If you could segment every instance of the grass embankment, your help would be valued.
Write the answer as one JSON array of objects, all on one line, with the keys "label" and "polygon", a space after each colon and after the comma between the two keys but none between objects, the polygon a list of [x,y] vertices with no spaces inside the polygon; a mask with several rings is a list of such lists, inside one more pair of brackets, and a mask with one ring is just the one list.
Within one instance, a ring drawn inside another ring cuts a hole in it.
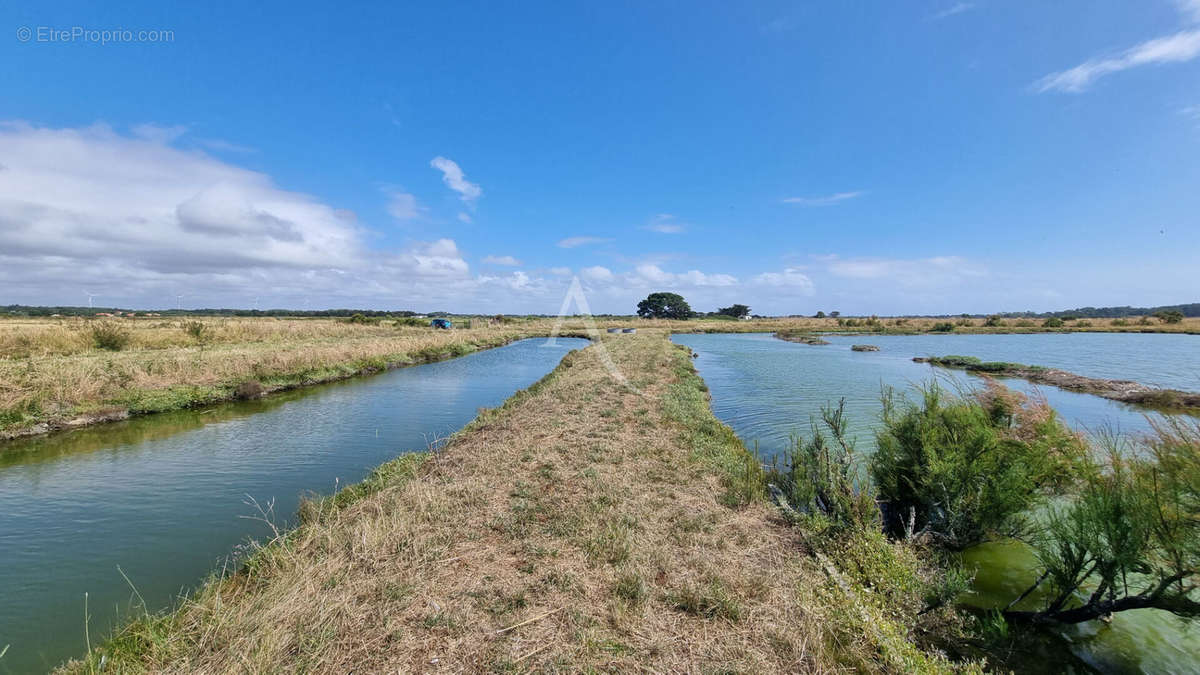
[{"label": "grass embankment", "polygon": [[[329,320],[267,320],[208,320],[196,322],[204,327],[189,333],[186,323],[139,321],[0,322],[0,439],[156,412],[181,409],[339,379],[405,365],[451,358],[539,333],[522,324],[442,331],[425,327],[398,327],[388,323],[362,325]],[[98,346],[96,331],[110,328],[118,338],[107,350]]]},{"label": "grass embankment", "polygon": [[1084,376],[1058,369],[1010,362],[986,362],[971,356],[948,355],[929,357],[914,357],[914,361],[947,368],[957,368],[972,372],[1005,377],[1021,378],[1039,384],[1046,384],[1072,391],[1090,394],[1117,401],[1165,411],[1195,413],[1200,411],[1200,393],[1151,387],[1134,381],[1094,378]]},{"label": "grass embankment", "polygon": [[908,553],[880,537],[850,540],[827,556],[809,555],[798,532],[764,501],[762,468],[729,429],[712,417],[703,381],[694,372],[687,351],[670,344],[665,330],[603,338],[612,360],[637,391],[611,377],[597,345],[571,354],[546,378],[479,417],[434,454],[409,456],[383,466],[367,482],[301,508],[304,524],[257,552],[238,573],[212,581],[172,613],[140,619],[65,672],[87,672],[105,658],[108,671],[236,672],[259,671],[388,672],[490,670],[819,672],[845,668],[897,672],[948,671],[949,664],[919,647],[931,638],[925,629],[954,623],[948,609],[924,613],[906,581],[919,572]]}]

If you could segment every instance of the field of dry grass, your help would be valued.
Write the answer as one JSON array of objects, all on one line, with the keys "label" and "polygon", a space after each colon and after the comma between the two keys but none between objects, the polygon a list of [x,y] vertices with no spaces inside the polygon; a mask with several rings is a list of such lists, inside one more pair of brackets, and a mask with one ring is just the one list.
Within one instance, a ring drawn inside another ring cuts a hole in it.
[{"label": "field of dry grass", "polygon": [[[956,624],[948,609],[918,614],[923,602],[906,585],[917,572],[911,553],[880,539],[852,542],[834,555],[810,556],[799,533],[762,500],[761,468],[728,428],[712,417],[703,381],[694,373],[687,351],[670,344],[665,329],[605,337],[599,344],[571,354],[544,380],[479,417],[434,454],[408,456],[383,466],[368,481],[301,508],[303,525],[261,548],[237,574],[211,581],[173,613],[140,618],[67,672],[91,672],[104,660],[107,672],[521,672],[555,670],[578,672],[943,672],[978,667],[953,665],[921,646]],[[600,345],[633,387],[624,386],[609,374]],[[877,575],[880,560],[892,571]]]},{"label": "field of dry grass", "polygon": [[[384,323],[363,325],[327,320],[200,319],[203,326],[198,337],[178,322],[124,321],[0,321],[0,438],[151,412],[176,409],[336,379],[396,366],[454,356],[512,341],[546,329],[521,324],[459,328],[449,331]],[[93,331],[96,326],[115,329],[125,342],[118,350],[97,347]]]}]

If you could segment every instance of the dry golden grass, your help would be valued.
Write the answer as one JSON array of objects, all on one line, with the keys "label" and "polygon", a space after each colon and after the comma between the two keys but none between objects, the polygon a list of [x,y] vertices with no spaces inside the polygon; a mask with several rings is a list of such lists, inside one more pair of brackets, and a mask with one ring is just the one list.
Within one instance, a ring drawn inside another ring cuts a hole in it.
[{"label": "dry golden grass", "polygon": [[144,321],[119,321],[118,328],[128,335],[128,345],[116,352],[93,347],[89,322],[0,321],[0,374],[0,435],[11,435],[129,414],[173,409],[230,398],[238,384],[249,381],[261,382],[268,391],[330,380],[397,365],[425,361],[498,345],[547,330],[539,326],[507,325],[443,331],[424,327],[397,327],[390,324],[360,325],[328,320],[205,320],[204,341],[197,341],[178,325]]},{"label": "dry golden grass", "polygon": [[666,330],[603,339],[613,361],[640,393],[615,382],[595,346],[572,354],[545,380],[481,416],[440,451],[387,464],[363,487],[300,509],[306,524],[259,551],[236,576],[212,581],[174,613],[137,621],[68,672],[87,672],[103,658],[117,672],[472,672],[487,671],[722,672],[943,671],[950,667],[913,646],[914,609],[880,602],[802,552],[798,535],[759,500],[735,509],[725,505],[733,484],[721,467],[742,462],[746,451],[712,416],[686,354],[666,341]]}]

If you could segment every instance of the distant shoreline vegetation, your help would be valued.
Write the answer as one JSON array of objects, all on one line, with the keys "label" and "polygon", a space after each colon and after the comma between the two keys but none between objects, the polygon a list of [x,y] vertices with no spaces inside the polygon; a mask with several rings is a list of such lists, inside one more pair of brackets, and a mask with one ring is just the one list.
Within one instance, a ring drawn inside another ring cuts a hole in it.
[{"label": "distant shoreline vegetation", "polygon": [[[171,316],[302,317],[326,318],[331,317],[348,317],[358,314],[369,317],[405,317],[422,316],[435,317],[472,316],[477,314],[442,311],[419,312],[411,310],[333,309],[305,310],[276,308],[263,310],[227,308],[167,309],[135,309],[119,307],[43,306],[13,304],[0,307],[0,314],[35,317],[62,316],[92,316],[119,312],[123,314]],[[884,316],[889,319],[938,318],[957,318],[1040,319],[1055,318],[1066,320],[1104,318],[1173,317],[1176,312],[1180,319],[1200,317],[1200,303],[1150,307],[1115,306],[1111,307],[1088,307],[1040,313],[1031,311],[1019,312],[942,314],[909,314]],[[749,307],[741,304],[713,312],[699,313],[694,318],[709,319],[716,318],[735,319],[749,316]],[[753,318],[809,318],[810,314],[790,314],[770,317],[755,314]],[[816,312],[815,318],[839,318],[840,312]],[[596,317],[632,318],[636,315],[601,313]],[[554,314],[517,314],[513,316],[545,318]]]}]

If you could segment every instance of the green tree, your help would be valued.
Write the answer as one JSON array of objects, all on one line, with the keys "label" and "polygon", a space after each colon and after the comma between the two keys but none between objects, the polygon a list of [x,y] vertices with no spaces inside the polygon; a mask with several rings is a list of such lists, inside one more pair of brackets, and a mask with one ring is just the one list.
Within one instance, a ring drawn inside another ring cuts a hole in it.
[{"label": "green tree", "polygon": [[814,318],[825,318],[826,315],[824,311],[817,311],[815,315],[814,314]]},{"label": "green tree", "polygon": [[740,319],[750,315],[752,309],[748,306],[743,304],[734,304],[732,306],[718,309],[716,314],[728,316]]},{"label": "green tree", "polygon": [[684,298],[676,293],[662,292],[656,292],[651,294],[637,305],[637,315],[644,318],[675,319],[687,319],[693,316],[693,311]]},{"label": "green tree", "polygon": [[1182,312],[1175,310],[1157,311],[1153,316],[1164,323],[1173,324],[1182,322],[1184,316]]}]

